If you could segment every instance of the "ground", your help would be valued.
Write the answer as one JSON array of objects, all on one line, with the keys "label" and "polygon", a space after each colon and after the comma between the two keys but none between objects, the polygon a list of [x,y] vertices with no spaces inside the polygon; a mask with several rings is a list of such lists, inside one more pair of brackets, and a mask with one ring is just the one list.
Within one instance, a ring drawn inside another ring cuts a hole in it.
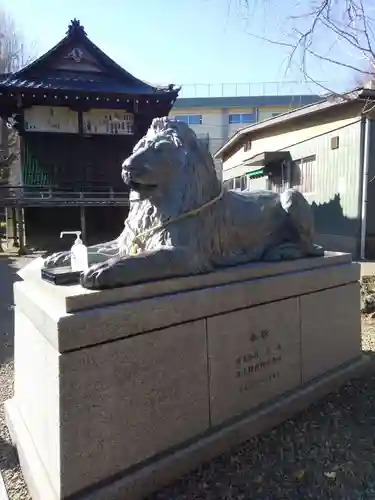
[{"label": "ground", "polygon": [[[359,379],[354,380],[291,420],[263,435],[252,439],[185,477],[173,485],[152,496],[152,500],[299,500],[311,499],[318,500],[373,500],[375,496],[374,430],[375,426],[375,369]],[[0,255],[0,465],[10,500],[30,500],[19,469],[16,453],[10,442],[4,422],[3,402],[12,396],[13,364],[13,340],[12,283],[17,279],[16,270],[29,259]],[[375,319],[363,318],[362,333],[363,351],[375,354]]]}]

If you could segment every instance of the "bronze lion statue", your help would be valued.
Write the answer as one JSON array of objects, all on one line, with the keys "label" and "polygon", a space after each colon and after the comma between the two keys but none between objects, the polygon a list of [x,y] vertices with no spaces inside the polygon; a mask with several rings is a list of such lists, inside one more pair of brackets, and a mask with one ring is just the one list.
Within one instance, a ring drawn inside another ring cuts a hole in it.
[{"label": "bronze lion statue", "polygon": [[[291,188],[281,194],[270,191],[235,192],[225,189],[217,177],[211,155],[186,123],[165,117],[154,119],[147,133],[135,146],[133,152],[122,164],[122,179],[130,188],[130,212],[123,231],[117,240],[89,247],[89,269],[81,275],[81,284],[88,289],[114,288],[149,281],[210,272],[219,268],[257,261],[275,261],[323,255],[323,249],[313,244],[314,227],[313,217],[309,204],[300,192]],[[44,267],[56,267],[68,263],[70,252],[61,252],[46,258]]]}]

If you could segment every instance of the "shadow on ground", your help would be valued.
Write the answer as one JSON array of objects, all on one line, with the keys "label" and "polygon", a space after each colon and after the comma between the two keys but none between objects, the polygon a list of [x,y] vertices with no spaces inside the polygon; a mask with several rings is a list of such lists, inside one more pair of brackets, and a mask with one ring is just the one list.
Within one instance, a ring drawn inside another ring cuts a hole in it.
[{"label": "shadow on ground", "polygon": [[5,471],[14,471],[18,464],[17,453],[11,443],[10,438],[4,423],[4,409],[2,405],[6,400],[12,397],[13,389],[13,366],[14,344],[14,309],[13,286],[15,282],[21,280],[17,274],[18,269],[28,262],[27,258],[14,257],[7,255],[0,255],[0,470]]},{"label": "shadow on ground", "polygon": [[18,260],[13,257],[5,256],[0,255],[0,340],[0,366],[13,359],[14,335],[14,312],[13,307],[14,303],[13,296],[13,284],[20,279],[17,274],[19,267],[17,264]]},{"label": "shadow on ground", "polygon": [[353,380],[281,425],[244,443],[219,457],[161,491],[150,496],[146,500],[185,500],[189,499],[210,500],[228,499],[245,500],[373,500],[375,496],[374,430],[375,420],[375,375],[371,371],[362,377]]},{"label": "shadow on ground", "polygon": [[0,434],[0,474],[2,470],[11,470],[18,467],[18,456],[16,448],[11,443],[9,438],[7,435],[4,439]]}]

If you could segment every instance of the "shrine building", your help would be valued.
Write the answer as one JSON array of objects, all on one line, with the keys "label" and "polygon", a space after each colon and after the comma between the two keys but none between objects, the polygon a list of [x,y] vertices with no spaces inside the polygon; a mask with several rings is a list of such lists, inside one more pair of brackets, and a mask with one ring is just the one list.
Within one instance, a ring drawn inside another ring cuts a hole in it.
[{"label": "shrine building", "polygon": [[[0,77],[0,115],[3,120],[12,121],[19,135],[20,155],[11,165],[8,183],[0,188],[0,205],[6,207],[8,234],[14,233],[14,237],[31,246],[40,238],[58,238],[61,230],[81,230],[87,243],[119,236],[128,210],[128,193],[121,179],[121,165],[139,139],[144,135],[154,118],[168,115],[178,95],[179,89],[173,86],[155,87],[136,78],[117,64],[89,39],[79,20],[72,20],[64,38],[48,52],[21,70]],[[72,244],[69,239],[62,247]]]}]

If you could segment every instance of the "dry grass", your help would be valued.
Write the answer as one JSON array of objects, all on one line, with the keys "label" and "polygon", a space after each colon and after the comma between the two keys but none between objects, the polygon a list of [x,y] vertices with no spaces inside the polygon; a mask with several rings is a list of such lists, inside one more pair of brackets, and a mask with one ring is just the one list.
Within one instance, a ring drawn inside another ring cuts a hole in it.
[{"label": "dry grass", "polygon": [[[186,476],[176,483],[152,496],[153,500],[303,500],[307,499],[322,500],[375,500],[374,430],[375,426],[375,372],[351,382],[302,413],[262,436],[256,437]],[[12,300],[11,287],[15,270],[25,259],[0,257],[0,292],[4,302],[0,304],[0,469],[3,474],[10,500],[30,500],[29,496],[20,471],[15,450],[11,445],[5,423],[2,403],[13,394],[13,347]],[[375,354],[375,320],[364,316],[362,327],[363,350]]]}]

